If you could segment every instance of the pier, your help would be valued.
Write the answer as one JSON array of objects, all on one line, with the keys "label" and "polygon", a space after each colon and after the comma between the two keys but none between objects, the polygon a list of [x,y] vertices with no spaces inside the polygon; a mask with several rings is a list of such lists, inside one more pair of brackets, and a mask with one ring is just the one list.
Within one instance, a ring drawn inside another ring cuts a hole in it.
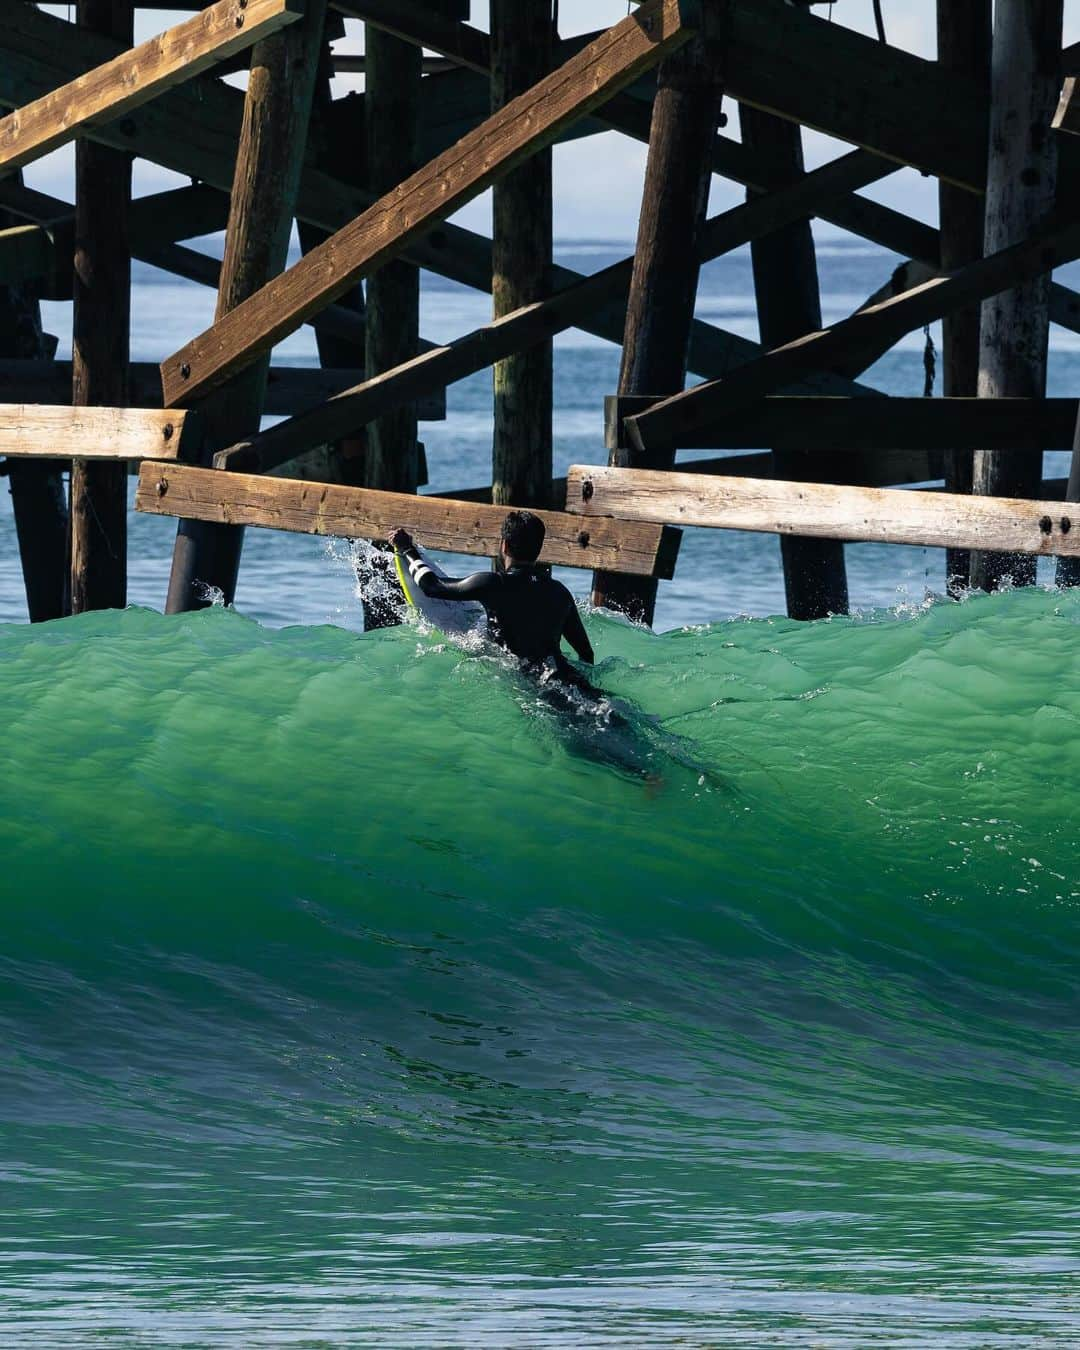
[{"label": "pier", "polygon": [[[939,0],[937,62],[828,21],[814,0],[646,0],[608,30],[561,38],[549,0],[492,0],[489,32],[470,22],[469,0],[215,0],[156,37],[134,45],[136,5],[129,0],[77,0],[72,23],[21,0],[0,0],[0,449],[6,461],[31,621],[125,605],[128,477],[138,472],[135,510],[178,520],[167,612],[233,599],[247,527],[378,540],[405,521],[433,548],[491,557],[506,506],[536,508],[548,525],[544,562],[591,571],[593,601],[651,622],[658,586],[675,575],[681,526],[778,533],[789,614],[807,620],[847,609],[844,542],[918,543],[946,549],[942,590],[1033,583],[1038,555],[1056,556],[1061,585],[1080,580],[1080,428],[1076,398],[1045,397],[1049,325],[1080,333],[1080,295],[1053,281],[1053,270],[1080,257],[1080,47],[1062,47],[1063,0],[974,0]],[[635,253],[585,276],[553,262],[551,152],[559,143],[612,130],[649,147]],[[619,385],[596,411],[597,461],[552,474],[552,339],[573,326],[622,346]],[[425,494],[420,425],[446,417],[446,386],[489,367],[494,371],[492,477],[450,496]],[[154,367],[130,361],[130,269],[140,259],[218,295],[213,322]],[[811,220],[817,217],[904,257],[891,286],[839,321],[823,327]],[[694,316],[700,266],[750,245],[760,344]],[[943,396],[890,398],[864,381],[865,371],[905,336],[943,320]],[[420,289],[425,269],[493,296],[491,322],[437,345],[420,334]],[[903,165],[939,180],[940,227],[936,229],[862,194]],[[75,201],[62,201],[26,186],[22,171],[50,151],[75,144]],[[61,362],[41,323],[41,300],[73,300],[73,361]],[[321,369],[274,364],[273,347],[305,324],[315,330]],[[189,184],[132,200],[133,158],[182,174]],[[494,201],[491,239],[447,221],[488,188]],[[802,129],[824,133],[851,148],[818,169],[805,170]],[[745,188],[746,202],[709,218],[708,191],[716,174]],[[364,56],[337,54],[346,19],[364,24]],[[1073,450],[1068,479],[1043,478],[1046,450]],[[333,98],[332,75],[363,71],[365,92]],[[184,242],[224,229],[221,263]],[[302,256],[288,263],[294,223]],[[244,90],[223,80],[246,70]]]}]

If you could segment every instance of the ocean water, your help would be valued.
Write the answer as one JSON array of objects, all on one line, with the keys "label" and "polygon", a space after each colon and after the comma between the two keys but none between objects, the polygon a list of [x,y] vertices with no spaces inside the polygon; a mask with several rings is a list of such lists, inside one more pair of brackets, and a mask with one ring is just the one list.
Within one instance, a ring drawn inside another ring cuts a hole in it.
[{"label": "ocean water", "polygon": [[[173,524],[132,518],[132,609],[26,626],[9,515],[0,522],[0,633],[7,729],[0,806],[4,899],[0,948],[0,1345],[18,1347],[765,1345],[839,1348],[1080,1346],[1080,868],[1075,785],[1080,774],[1080,595],[1044,587],[943,602],[937,551],[849,547],[854,616],[805,625],[784,620],[775,538],[691,531],[676,582],[663,584],[656,633],[587,613],[605,703],[560,712],[498,657],[410,627],[363,635],[347,546],[249,530],[237,609],[161,616]],[[601,458],[600,397],[615,386],[614,349],[572,334],[557,349],[559,465]],[[490,430],[485,376],[451,388],[449,422],[424,428],[433,487],[483,483]],[[153,360],[204,326],[199,294],[142,273],[135,297],[137,357]],[[826,313],[842,312],[883,282],[895,260],[878,250],[836,245],[822,250]],[[701,309],[752,337],[748,260],[739,254],[707,269]],[[484,301],[433,283],[426,296],[425,335],[449,336],[483,320]],[[922,392],[921,339],[902,344],[869,377],[895,392]],[[1053,392],[1077,387],[1075,339],[1054,335]],[[604,264],[615,250],[578,246],[562,256],[583,269]],[[283,357],[313,359],[302,335]]]},{"label": "ocean water", "polygon": [[0,816],[6,879],[0,966],[0,1311],[5,1346],[722,1345],[963,1347],[1080,1345],[1079,873],[1074,786],[1080,770],[1080,597],[1035,590],[799,626],[787,620],[739,620],[659,635],[590,616],[601,681],[624,716],[556,717],[512,668],[408,627],[364,636],[331,626],[272,629],[226,609],[168,619],[145,608],[0,631],[9,727]]}]

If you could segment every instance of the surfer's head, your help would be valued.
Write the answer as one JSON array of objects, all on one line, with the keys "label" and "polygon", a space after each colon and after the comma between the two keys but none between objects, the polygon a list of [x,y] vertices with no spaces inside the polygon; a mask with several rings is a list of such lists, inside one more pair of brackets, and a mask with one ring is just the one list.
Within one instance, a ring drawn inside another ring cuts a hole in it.
[{"label": "surfer's head", "polygon": [[507,559],[515,563],[528,565],[534,563],[538,557],[543,546],[545,535],[545,527],[543,521],[530,511],[516,510],[509,513],[504,520],[501,533],[502,546]]}]

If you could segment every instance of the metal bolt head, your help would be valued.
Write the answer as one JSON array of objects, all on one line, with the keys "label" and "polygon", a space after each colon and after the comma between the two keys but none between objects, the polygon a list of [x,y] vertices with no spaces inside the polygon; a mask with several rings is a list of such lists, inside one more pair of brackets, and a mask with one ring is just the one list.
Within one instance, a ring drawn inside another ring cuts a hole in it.
[{"label": "metal bolt head", "polygon": [[588,502],[594,496],[594,485],[592,480],[587,479],[582,482],[581,491],[582,500]]},{"label": "metal bolt head", "polygon": [[162,433],[164,441],[169,441],[174,434],[174,427],[172,423],[166,423],[162,429]]},{"label": "metal bolt head", "polygon": [[165,496],[168,490],[168,483],[166,478],[160,477],[156,486],[156,492],[159,498]]},{"label": "metal bolt head", "polygon": [[191,370],[189,363],[183,363],[180,367],[180,372],[181,378],[186,379],[190,378]]}]

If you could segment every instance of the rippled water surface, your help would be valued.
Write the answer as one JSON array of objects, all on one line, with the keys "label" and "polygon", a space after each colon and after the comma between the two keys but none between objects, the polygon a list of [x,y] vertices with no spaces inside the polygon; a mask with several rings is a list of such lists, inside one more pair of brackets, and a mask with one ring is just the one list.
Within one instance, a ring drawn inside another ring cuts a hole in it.
[{"label": "rippled water surface", "polygon": [[1075,786],[1080,772],[1080,597],[1033,591],[806,625],[750,619],[654,636],[600,616],[588,619],[602,682],[622,714],[558,717],[512,669],[409,628],[365,636],[328,626],[271,630],[228,610],[168,619],[145,609],[0,630],[7,717],[0,808],[4,900],[0,949],[0,1310],[5,1345],[700,1344],[975,1347],[1080,1343],[1077,972],[1080,932]]}]

